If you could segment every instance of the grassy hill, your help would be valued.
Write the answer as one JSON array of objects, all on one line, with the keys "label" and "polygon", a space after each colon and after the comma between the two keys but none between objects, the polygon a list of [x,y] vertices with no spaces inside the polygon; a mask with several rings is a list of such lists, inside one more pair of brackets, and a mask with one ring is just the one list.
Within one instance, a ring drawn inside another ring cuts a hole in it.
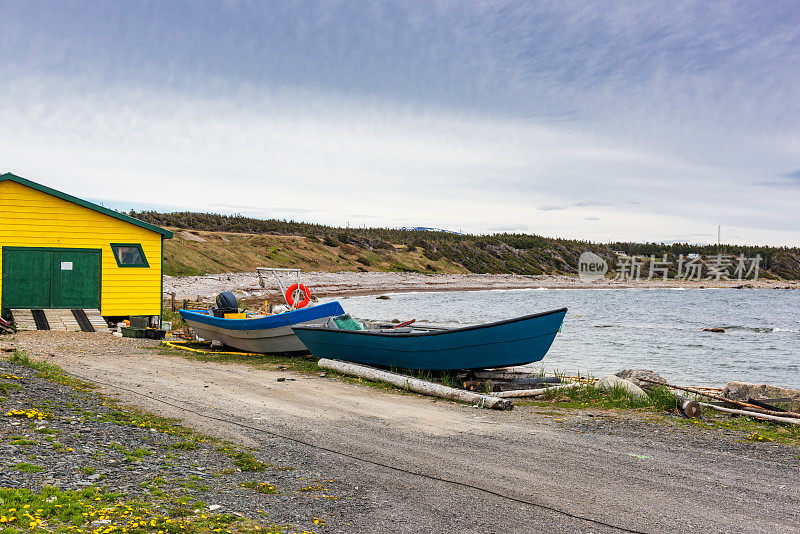
[{"label": "grassy hill", "polygon": [[686,244],[628,243],[599,244],[586,241],[550,238],[527,234],[462,235],[429,231],[412,231],[382,228],[348,229],[290,221],[256,219],[238,216],[185,212],[176,213],[130,212],[133,217],[176,231],[176,238],[165,242],[165,273],[176,276],[253,270],[257,267],[297,267],[304,270],[333,271],[347,270],[446,273],[576,274],[579,255],[585,251],[593,251],[614,266],[617,260],[616,250],[647,257],[666,255],[671,262],[681,254],[697,253],[705,257],[720,253],[751,258],[758,254],[762,257],[761,276],[769,278],[800,279],[800,252],[799,248],[729,245],[699,246]]},{"label": "grassy hill", "polygon": [[165,241],[165,273],[174,276],[243,271],[250,272],[259,267],[295,267],[307,271],[397,271],[414,272],[467,273],[465,268],[444,259],[432,260],[424,256],[423,251],[408,251],[403,247],[375,250],[340,243],[326,245],[319,238],[298,236],[200,231],[171,228],[176,234],[174,239]]}]

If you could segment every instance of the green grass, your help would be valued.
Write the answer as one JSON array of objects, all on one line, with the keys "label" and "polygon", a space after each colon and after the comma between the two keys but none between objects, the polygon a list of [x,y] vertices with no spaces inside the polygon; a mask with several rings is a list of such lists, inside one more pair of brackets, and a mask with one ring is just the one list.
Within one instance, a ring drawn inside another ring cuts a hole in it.
[{"label": "green grass", "polygon": [[196,442],[189,440],[178,442],[168,446],[172,449],[182,450],[186,451],[190,451],[197,450],[198,446]]},{"label": "green grass", "polygon": [[[166,307],[169,305],[166,300],[162,312],[162,320],[171,322],[173,330],[182,328],[188,325],[177,311],[173,312],[170,307]],[[183,303],[176,300],[176,307],[178,307]]]},{"label": "green grass", "polygon": [[278,492],[274,485],[264,482],[259,482],[254,480],[241,484],[242,487],[248,488],[253,490],[259,493],[268,494],[277,494]]},{"label": "green grass", "polygon": [[14,467],[19,470],[23,472],[32,473],[43,471],[43,467],[32,464],[26,462],[22,462],[15,465]]},{"label": "green grass", "polygon": [[155,429],[156,431],[177,436],[183,438],[187,438],[195,435],[194,431],[180,425],[176,419],[171,419],[158,416],[135,409],[126,407],[125,411],[121,409],[116,409],[104,414],[100,418],[101,421],[109,422],[123,426],[134,426],[149,429]]},{"label": "green grass", "polygon": [[701,420],[693,419],[682,419],[676,420],[677,424],[701,429],[721,431],[735,436],[744,441],[757,442],[779,442],[800,446],[800,425],[788,425],[755,419],[747,416],[732,417],[712,410],[706,410]]},{"label": "green grass", "polygon": [[329,489],[321,484],[314,484],[299,488],[295,491],[308,493],[315,492],[325,492]]},{"label": "green grass", "polygon": [[[286,532],[282,526],[274,525],[259,528],[251,521],[228,514],[213,514],[193,515],[193,508],[182,498],[173,498],[153,507],[153,503],[134,500],[127,500],[117,493],[101,491],[95,488],[72,491],[63,491],[46,485],[39,493],[26,489],[0,488],[0,531],[4,534],[14,534],[26,531],[71,532],[81,533],[100,532],[127,532],[133,534],[205,534],[213,532],[258,533],[268,534]],[[91,524],[101,518],[109,523],[102,527]],[[166,513],[158,510],[167,508]]]},{"label": "green grass", "polygon": [[677,399],[665,388],[657,387],[645,397],[638,397],[630,394],[624,387],[616,386],[609,389],[600,389],[591,384],[585,384],[574,388],[557,390],[546,393],[543,400],[517,402],[518,405],[551,406],[566,409],[584,409],[589,408],[612,409],[641,409],[663,411],[673,411],[677,409]]},{"label": "green grass", "polygon": [[256,460],[252,453],[241,451],[228,444],[216,448],[216,450],[224,454],[233,460],[234,465],[242,471],[245,472],[249,472],[262,471],[271,465]]},{"label": "green grass", "polygon": [[26,352],[22,350],[16,349],[8,360],[12,363],[24,366],[38,371],[38,376],[47,380],[63,385],[70,386],[80,391],[90,391],[95,388],[92,384],[67,376],[60,367],[48,363],[31,360]]},{"label": "green grass", "polygon": [[11,391],[23,389],[21,385],[11,383],[0,382],[0,394],[7,395]]},{"label": "green grass", "polygon": [[28,439],[17,439],[11,442],[12,444],[16,445],[27,446],[36,445],[37,443],[36,441]]}]

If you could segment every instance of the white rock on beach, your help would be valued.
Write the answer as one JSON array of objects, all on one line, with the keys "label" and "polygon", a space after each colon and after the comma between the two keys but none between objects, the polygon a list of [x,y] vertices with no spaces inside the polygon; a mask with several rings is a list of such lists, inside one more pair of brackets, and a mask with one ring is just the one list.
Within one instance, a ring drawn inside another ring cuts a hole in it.
[{"label": "white rock on beach", "polygon": [[[646,391],[651,391],[658,385],[647,381],[647,380],[666,384],[667,382],[665,378],[651,370],[647,369],[627,369],[615,374],[615,376],[629,381]],[[648,379],[646,380],[640,380],[641,379]]]},{"label": "white rock on beach", "polygon": [[647,393],[642,389],[630,381],[620,378],[614,375],[609,375],[599,380],[595,385],[596,388],[609,390],[617,386],[622,387],[628,391],[632,395],[636,397],[647,397]]}]

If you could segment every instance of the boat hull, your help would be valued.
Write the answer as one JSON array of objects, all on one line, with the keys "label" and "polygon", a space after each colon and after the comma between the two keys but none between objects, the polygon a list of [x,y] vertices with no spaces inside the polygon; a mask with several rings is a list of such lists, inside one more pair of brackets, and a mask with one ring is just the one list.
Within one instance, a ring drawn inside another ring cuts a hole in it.
[{"label": "boat hull", "polygon": [[230,347],[249,352],[262,353],[307,352],[307,348],[292,330],[292,325],[303,324],[323,324],[331,317],[343,314],[344,310],[337,301],[320,305],[256,319],[228,319],[211,316],[207,313],[190,310],[178,310],[182,317],[198,336],[204,339],[220,342]]},{"label": "boat hull", "polygon": [[292,329],[315,357],[336,359],[378,366],[420,370],[437,370],[475,369],[519,365],[539,361],[545,356],[561,326],[567,310],[563,309],[487,324],[449,330],[417,333],[395,333],[375,331],[357,331],[308,326],[296,326]]}]

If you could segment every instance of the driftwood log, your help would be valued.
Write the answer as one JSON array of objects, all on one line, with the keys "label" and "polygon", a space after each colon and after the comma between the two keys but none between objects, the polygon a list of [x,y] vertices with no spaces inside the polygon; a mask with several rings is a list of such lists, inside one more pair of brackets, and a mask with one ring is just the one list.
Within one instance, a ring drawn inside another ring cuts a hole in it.
[{"label": "driftwood log", "polygon": [[534,397],[539,396],[551,391],[573,388],[579,386],[579,383],[571,383],[573,384],[568,384],[546,388],[519,390],[514,390],[495,392],[491,395],[501,398],[518,397]]},{"label": "driftwood log", "polygon": [[[722,396],[713,394],[689,387],[685,387],[668,384],[659,383],[659,384],[672,389],[682,390],[687,392],[736,405],[747,409],[747,411],[754,412],[766,415],[779,416],[777,417],[786,416],[796,418],[800,418],[800,413],[790,412],[775,412],[770,410],[766,410],[757,406],[747,403],[735,400]],[[640,380],[656,383],[652,381],[642,378]]]},{"label": "driftwood log", "polygon": [[332,370],[346,375],[355,376],[374,381],[381,381],[414,392],[446,399],[458,401],[492,409],[503,410],[513,410],[513,403],[509,400],[489,395],[483,395],[446,386],[403,375],[348,362],[323,358],[317,363],[320,368]]},{"label": "driftwood log", "polygon": [[720,411],[732,414],[748,416],[759,419],[790,424],[800,425],[800,419],[775,416],[752,411],[727,408],[707,403],[698,403],[702,406],[714,409]]},{"label": "driftwood log", "polygon": [[702,414],[702,407],[698,401],[681,396],[675,395],[677,402],[677,407],[682,414],[689,418],[699,418]]},{"label": "driftwood log", "polygon": [[477,370],[469,371],[468,375],[477,379],[489,379],[505,381],[528,381],[532,383],[557,383],[560,379],[555,376],[534,376],[530,371],[526,372],[502,369],[496,370]]}]

